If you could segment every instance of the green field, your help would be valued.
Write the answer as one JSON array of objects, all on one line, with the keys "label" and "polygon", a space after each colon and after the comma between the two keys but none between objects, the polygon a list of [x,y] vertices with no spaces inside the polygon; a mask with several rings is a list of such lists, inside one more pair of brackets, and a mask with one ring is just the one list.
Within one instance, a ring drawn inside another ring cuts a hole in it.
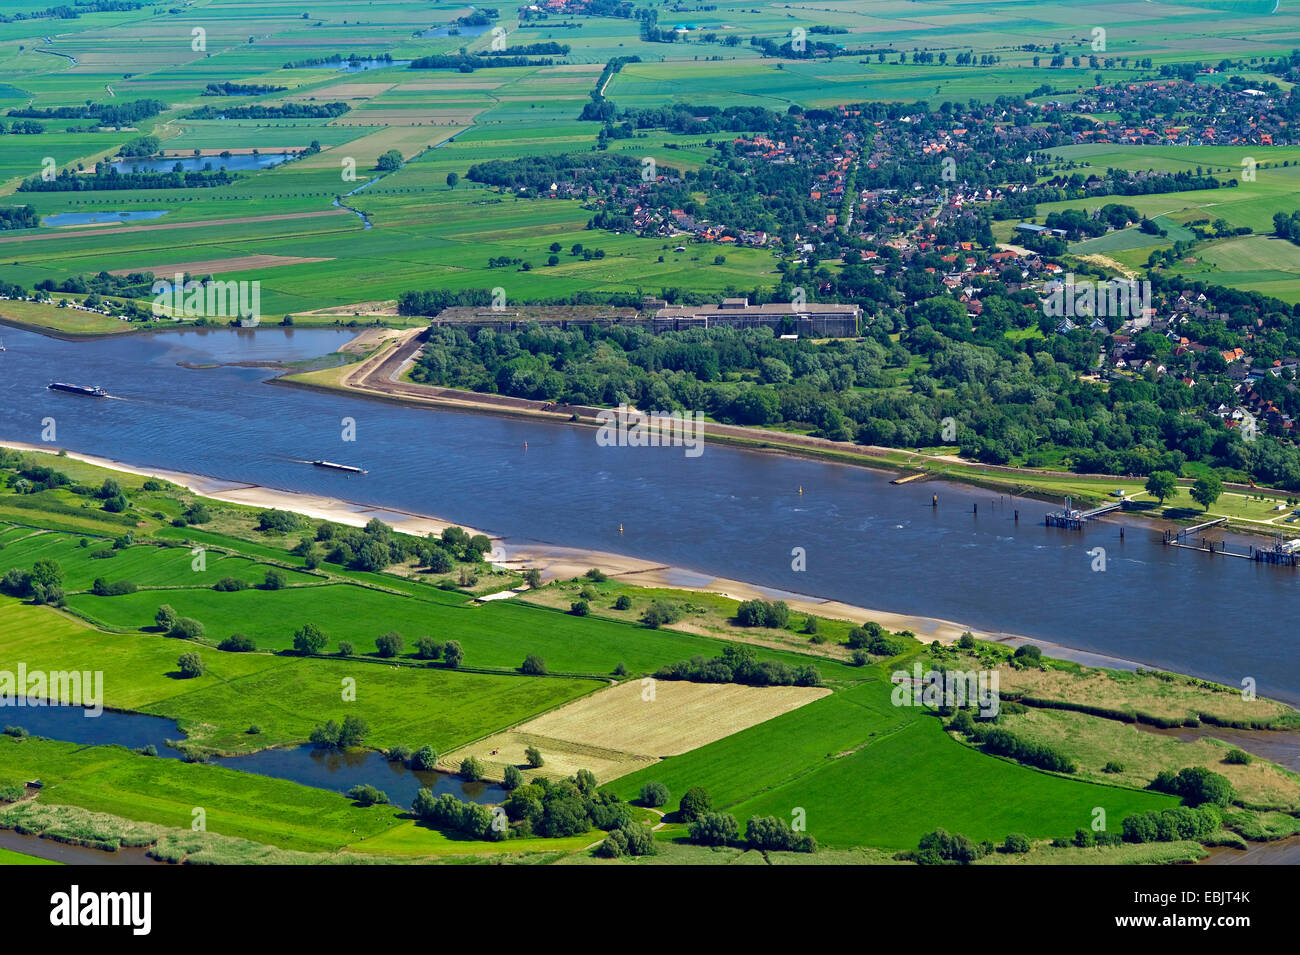
[{"label": "green field", "polygon": [[[53,45],[41,20],[0,24],[0,106],[57,106],[155,96],[170,108],[138,130],[89,131],[65,121],[42,120],[42,136],[0,136],[0,195],[31,204],[41,213],[161,209],[167,215],[127,234],[77,226],[0,237],[0,279],[29,284],[107,269],[147,269],[224,260],[214,277],[260,281],[267,316],[394,299],[405,290],[503,287],[512,299],[683,286],[716,293],[776,284],[775,260],[767,251],[735,248],[719,266],[710,254],[666,255],[663,241],[586,230],[590,211],[571,200],[505,199],[463,178],[475,161],[593,148],[600,124],[577,120],[603,64],[613,56],[638,56],[608,85],[607,95],[624,107],[690,104],[824,107],[869,99],[955,101],[1029,91],[1043,84],[1069,89],[1093,79],[1088,68],[1035,68],[1026,46],[1060,43],[1065,52],[1089,52],[1091,24],[1108,25],[1110,55],[1166,63],[1206,56],[1249,35],[1251,55],[1281,54],[1300,45],[1300,15],[1259,2],[1147,5],[1139,14],[1120,3],[1046,1],[1026,20],[1023,5],[1005,0],[973,7],[957,0],[885,5],[854,0],[825,7],[756,7],[732,0],[687,12],[663,11],[660,24],[688,24],[675,42],[643,42],[636,19],[563,14],[564,22],[521,20],[518,3],[498,8],[509,46],[559,41],[572,49],[554,65],[450,71],[387,67],[351,73],[327,64],[288,70],[285,63],[331,54],[390,54],[398,59],[489,47],[491,35],[423,36],[430,27],[447,25],[468,8],[398,1],[367,9],[361,23],[344,0],[325,0],[308,11],[259,7],[251,29],[249,0],[197,0],[182,7],[90,14],[62,22]],[[50,156],[60,168],[86,168],[140,133],[154,133],[169,156],[248,150],[300,150],[317,141],[322,152],[215,189],[13,194]],[[202,105],[341,101],[352,109],[336,119],[192,120],[184,115]],[[786,41],[794,29],[839,29],[824,36],[845,49],[892,51],[885,61],[859,54],[810,61],[762,57],[750,39]],[[654,132],[613,144],[613,149],[657,156],[671,143],[672,161],[693,169],[710,153],[695,139]],[[919,49],[989,52],[999,61],[981,68],[897,63],[895,53]],[[1234,203],[1232,222],[1265,219],[1293,173],[1262,170],[1255,204]],[[605,259],[544,266],[552,241],[600,246]],[[205,84],[225,81],[287,87],[266,97],[203,97]],[[1237,168],[1241,157],[1206,146],[1171,162],[1215,161]],[[488,270],[487,259],[504,253],[528,260],[532,271]],[[387,149],[397,149],[410,164],[381,177],[374,162]],[[369,216],[373,229],[330,203],[364,183],[368,187],[346,202]],[[1098,164],[1165,161],[1147,149],[1134,156],[1091,155]],[[1117,67],[1107,71],[1112,80],[1137,79],[1147,74]],[[205,30],[202,51],[190,44],[195,29]],[[1091,147],[1072,147],[1061,154],[1082,158]],[[121,62],[122,43],[132,44],[130,65]],[[454,190],[445,181],[453,171],[462,178]],[[1179,211],[1162,196],[1160,211]]]}]

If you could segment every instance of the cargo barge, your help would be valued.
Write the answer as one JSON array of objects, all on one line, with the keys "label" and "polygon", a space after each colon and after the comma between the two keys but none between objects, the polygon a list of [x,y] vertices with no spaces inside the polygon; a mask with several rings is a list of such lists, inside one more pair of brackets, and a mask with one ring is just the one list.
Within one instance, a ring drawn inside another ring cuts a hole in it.
[{"label": "cargo barge", "polygon": [[317,460],[312,462],[314,466],[321,468],[336,470],[352,473],[363,474],[368,473],[366,470],[358,467],[321,460]]},{"label": "cargo barge", "polygon": [[108,392],[103,388],[99,386],[91,386],[79,385],[61,382],[52,382],[47,386],[49,390],[61,391],[95,397],[109,397]]}]

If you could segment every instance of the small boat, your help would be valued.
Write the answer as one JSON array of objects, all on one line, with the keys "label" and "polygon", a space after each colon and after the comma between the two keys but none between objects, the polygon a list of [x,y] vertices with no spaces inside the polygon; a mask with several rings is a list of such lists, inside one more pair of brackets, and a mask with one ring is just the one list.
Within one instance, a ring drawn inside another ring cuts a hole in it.
[{"label": "small boat", "polygon": [[358,467],[322,460],[316,460],[311,463],[315,466],[321,468],[343,471],[351,473],[365,474],[369,471]]},{"label": "small boat", "polygon": [[79,385],[62,382],[51,382],[47,387],[51,390],[61,391],[95,397],[109,397],[108,392],[103,388],[99,386],[93,386]]}]

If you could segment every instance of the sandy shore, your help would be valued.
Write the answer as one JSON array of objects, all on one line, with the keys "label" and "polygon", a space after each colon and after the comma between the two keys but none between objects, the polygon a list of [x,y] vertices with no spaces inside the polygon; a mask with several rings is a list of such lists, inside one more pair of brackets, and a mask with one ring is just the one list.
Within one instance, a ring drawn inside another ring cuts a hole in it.
[{"label": "sandy shore", "polygon": [[[489,535],[494,545],[489,557],[493,563],[512,569],[537,568],[545,580],[570,579],[593,567],[636,586],[714,593],[740,600],[760,598],[785,600],[794,612],[861,623],[874,621],[891,631],[909,630],[925,642],[954,643],[967,629],[979,638],[1013,647],[1032,642],[1042,648],[1048,655],[1088,665],[1130,670],[1143,664],[1004,632],[979,630],[946,619],[876,610],[816,596],[770,588],[623,555],[525,540]],[[314,519],[361,527],[376,516],[399,532],[422,536],[458,525],[472,534],[486,533],[442,518],[327,497],[157,468],[144,468],[93,455],[65,450],[66,457],[118,472],[165,480],[210,499],[260,508],[290,510]],[[59,448],[0,440],[0,448],[57,455]]]}]

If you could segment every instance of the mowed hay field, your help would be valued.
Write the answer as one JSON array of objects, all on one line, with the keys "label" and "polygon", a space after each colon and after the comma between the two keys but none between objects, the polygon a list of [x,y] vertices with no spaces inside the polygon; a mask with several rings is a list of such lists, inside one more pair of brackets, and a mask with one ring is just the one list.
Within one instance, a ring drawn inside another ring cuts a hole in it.
[{"label": "mowed hay field", "polygon": [[537,746],[546,760],[541,772],[552,777],[572,776],[578,769],[590,769],[602,783],[671,756],[682,754],[803,706],[831,693],[830,689],[792,686],[754,687],[732,684],[706,684],[648,679],[616,685],[542,715],[522,725],[447,754],[441,762],[453,770],[465,756],[476,756],[495,777],[502,774],[506,765],[524,766],[526,747]]}]

